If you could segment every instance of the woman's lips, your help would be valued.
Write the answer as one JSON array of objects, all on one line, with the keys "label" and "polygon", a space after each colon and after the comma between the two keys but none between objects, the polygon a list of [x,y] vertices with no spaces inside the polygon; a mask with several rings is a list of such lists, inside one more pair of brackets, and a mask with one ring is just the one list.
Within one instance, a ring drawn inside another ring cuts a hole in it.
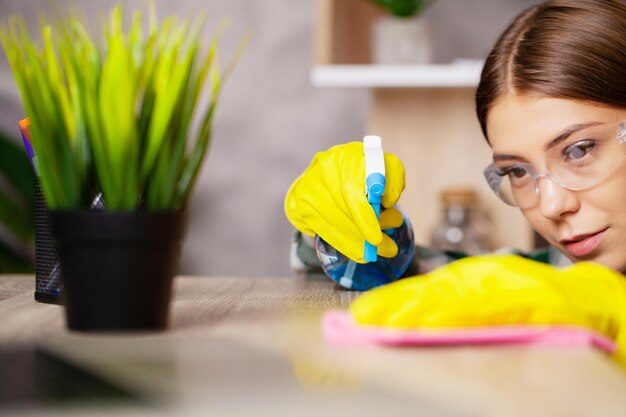
[{"label": "woman's lips", "polygon": [[581,257],[585,256],[589,254],[597,248],[601,242],[608,228],[606,228],[598,232],[588,235],[578,236],[573,240],[562,240],[561,243],[570,254],[575,257]]}]

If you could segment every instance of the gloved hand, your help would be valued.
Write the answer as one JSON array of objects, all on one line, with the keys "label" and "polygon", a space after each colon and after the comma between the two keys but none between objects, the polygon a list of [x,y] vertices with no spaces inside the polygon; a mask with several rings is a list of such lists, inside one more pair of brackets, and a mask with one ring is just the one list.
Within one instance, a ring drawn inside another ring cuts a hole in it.
[{"label": "gloved hand", "polygon": [[529,324],[550,325],[574,325],[588,328],[605,335],[617,343],[618,351],[615,358],[626,367],[626,276],[595,263],[583,262],[561,269],[513,255],[490,255],[465,258],[437,269],[425,275],[406,278],[364,293],[351,304],[350,311],[358,324],[403,328],[450,328]]},{"label": "gloved hand", "polygon": [[402,223],[402,216],[394,207],[405,186],[405,173],[403,165],[396,156],[385,152],[386,187],[382,199],[382,204],[387,210],[381,213],[380,224],[365,194],[365,160],[362,142],[353,142],[333,147],[326,151],[317,153],[309,166],[304,172],[291,186],[285,198],[285,210],[288,220],[301,232],[311,236],[318,235],[337,250],[356,262],[364,263],[363,254],[365,240],[378,247],[378,255],[385,257],[395,257],[398,249],[392,239],[380,230],[386,228],[399,227]]}]

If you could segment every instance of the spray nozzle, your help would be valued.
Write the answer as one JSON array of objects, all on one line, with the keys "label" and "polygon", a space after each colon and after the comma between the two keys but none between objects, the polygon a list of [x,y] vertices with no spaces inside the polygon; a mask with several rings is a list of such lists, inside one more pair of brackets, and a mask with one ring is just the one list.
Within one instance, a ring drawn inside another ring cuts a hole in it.
[{"label": "spray nozzle", "polygon": [[[363,142],[365,161],[365,171],[366,195],[368,200],[375,212],[378,219],[380,215],[380,206],[386,183],[385,174],[384,154],[382,148],[382,139],[378,136],[371,136],[369,135],[364,137]],[[369,262],[377,261],[377,247],[365,241],[364,259]]]}]

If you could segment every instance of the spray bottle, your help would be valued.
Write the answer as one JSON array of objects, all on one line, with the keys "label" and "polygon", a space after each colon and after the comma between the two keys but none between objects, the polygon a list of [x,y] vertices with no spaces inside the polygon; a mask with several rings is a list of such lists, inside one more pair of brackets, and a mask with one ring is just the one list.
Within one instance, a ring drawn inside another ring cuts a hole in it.
[{"label": "spray bottle", "polygon": [[[315,244],[316,254],[322,265],[324,272],[334,281],[343,287],[350,289],[364,291],[394,281],[401,277],[411,263],[415,252],[413,231],[410,221],[404,212],[397,205],[396,208],[401,212],[404,221],[400,227],[396,228],[383,230],[397,245],[399,250],[395,258],[385,258],[377,255],[377,247],[366,241],[364,243],[364,258],[367,263],[361,264],[351,260],[331,246],[320,237],[316,235]],[[382,139],[378,136],[365,136],[363,140],[365,163],[365,194],[378,219],[384,209],[381,204],[386,182],[385,173],[384,154],[382,148]]]}]

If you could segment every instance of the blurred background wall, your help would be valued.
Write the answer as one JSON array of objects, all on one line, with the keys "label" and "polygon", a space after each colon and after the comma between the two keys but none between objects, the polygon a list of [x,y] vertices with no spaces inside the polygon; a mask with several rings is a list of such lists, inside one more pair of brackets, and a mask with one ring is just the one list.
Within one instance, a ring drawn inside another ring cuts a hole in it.
[{"label": "blurred background wall", "polygon": [[[365,134],[369,91],[362,89],[318,89],[310,84],[309,73],[314,63],[316,4],[315,0],[155,0],[157,14],[162,17],[171,12],[188,17],[204,11],[208,18],[207,38],[224,16],[231,20],[222,43],[222,56],[225,63],[245,32],[251,33],[251,41],[223,97],[212,144],[189,208],[191,216],[180,267],[181,274],[208,275],[249,275],[253,276],[290,275],[288,260],[291,229],[283,213],[283,197],[289,185],[306,166],[316,152],[338,143],[359,139]],[[432,28],[435,62],[448,62],[456,58],[483,58],[500,32],[519,11],[539,1],[533,0],[438,0],[425,14]],[[0,59],[0,129],[17,136],[17,122],[23,115],[6,59],[3,53]],[[66,10],[71,1],[0,0],[0,16],[3,23],[10,14],[21,13],[34,29],[41,11],[53,3],[56,10]],[[98,22],[98,15],[117,2],[110,0],[95,0],[86,2],[74,2],[94,24]],[[146,3],[139,1],[128,1],[129,7]]]}]

